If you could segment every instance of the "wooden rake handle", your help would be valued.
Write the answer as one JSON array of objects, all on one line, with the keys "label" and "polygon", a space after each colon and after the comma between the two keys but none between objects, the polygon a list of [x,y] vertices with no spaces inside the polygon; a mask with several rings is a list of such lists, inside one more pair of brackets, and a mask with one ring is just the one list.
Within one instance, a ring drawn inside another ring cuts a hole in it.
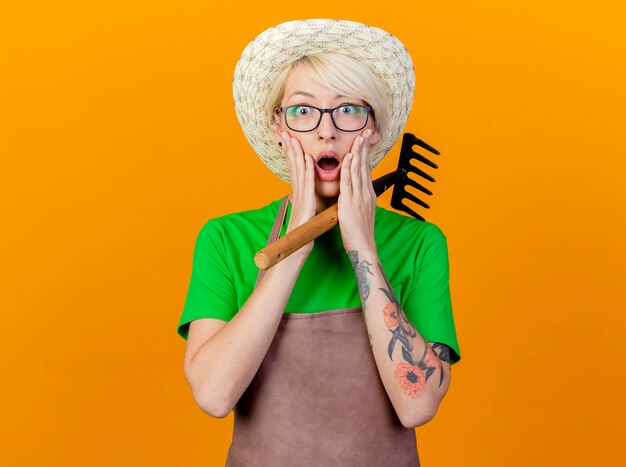
[{"label": "wooden rake handle", "polygon": [[338,205],[335,203],[306,222],[277,240],[255,254],[254,260],[259,269],[266,270],[270,268],[308,243],[334,227],[338,221]]},{"label": "wooden rake handle", "polygon": [[[258,269],[267,270],[308,243],[334,227],[338,222],[338,205],[335,203],[286,235],[270,244],[255,254],[254,261]],[[399,181],[403,180],[407,178],[407,169],[400,167],[393,172],[387,174],[373,181],[372,184],[377,197]]]}]

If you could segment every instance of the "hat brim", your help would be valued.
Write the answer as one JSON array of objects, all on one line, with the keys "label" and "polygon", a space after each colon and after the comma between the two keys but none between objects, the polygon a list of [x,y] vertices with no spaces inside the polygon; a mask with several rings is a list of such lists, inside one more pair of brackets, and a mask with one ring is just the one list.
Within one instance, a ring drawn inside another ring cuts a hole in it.
[{"label": "hat brim", "polygon": [[378,144],[374,146],[370,154],[372,169],[376,166],[395,144],[406,124],[413,100],[415,76],[412,60],[404,45],[394,36],[378,28],[351,21],[324,19],[313,19],[286,22],[266,30],[256,37],[244,50],[236,66],[233,83],[233,92],[238,120],[249,143],[267,167],[282,180],[289,181],[289,171],[284,155],[274,140],[270,121],[266,113],[266,102],[271,87],[277,75],[292,63],[304,56],[321,53],[341,53],[368,65],[386,87],[389,120],[387,130]]}]

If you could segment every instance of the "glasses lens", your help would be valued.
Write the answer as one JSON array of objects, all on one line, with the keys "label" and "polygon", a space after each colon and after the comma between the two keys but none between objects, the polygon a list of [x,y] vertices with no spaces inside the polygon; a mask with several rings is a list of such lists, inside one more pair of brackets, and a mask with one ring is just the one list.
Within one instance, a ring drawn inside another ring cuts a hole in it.
[{"label": "glasses lens", "polygon": [[333,113],[333,119],[338,129],[345,131],[356,131],[361,129],[367,124],[368,112],[365,107],[358,105],[344,105],[335,109]]},{"label": "glasses lens", "polygon": [[313,130],[318,124],[320,120],[320,111],[317,109],[312,107],[297,105],[299,106],[293,106],[286,108],[284,112],[287,125],[292,129],[296,131],[300,131],[304,132]]},{"label": "glasses lens", "polygon": [[[368,119],[368,108],[363,106],[350,104],[340,106],[334,109],[323,109],[324,113],[332,110],[332,120],[337,129],[344,131],[357,131],[365,127]],[[296,131],[305,132],[312,131],[319,125],[321,118],[322,110],[314,107],[302,105],[297,105],[283,108],[286,122],[289,128]]]}]

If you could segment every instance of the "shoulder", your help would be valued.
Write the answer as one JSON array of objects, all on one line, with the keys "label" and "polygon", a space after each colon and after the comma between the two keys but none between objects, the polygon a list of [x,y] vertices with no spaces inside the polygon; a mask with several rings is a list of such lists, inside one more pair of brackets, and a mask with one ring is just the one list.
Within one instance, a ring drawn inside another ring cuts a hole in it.
[{"label": "shoulder", "polygon": [[265,233],[268,227],[272,225],[280,205],[281,200],[275,200],[267,205],[257,209],[249,210],[233,213],[210,219],[204,224],[200,231],[200,237],[224,234],[231,235],[238,232],[249,235],[254,234],[258,229]]},{"label": "shoulder", "polygon": [[389,277],[395,278],[394,274],[400,274],[396,277],[408,279],[405,275],[408,271],[424,270],[434,265],[438,268],[444,268],[447,263],[447,240],[441,229],[433,223],[416,219],[379,207],[376,212],[375,238],[380,258],[386,270],[389,269]]},{"label": "shoulder", "polygon": [[376,213],[376,231],[387,240],[393,237],[399,237],[405,241],[410,238],[413,242],[426,243],[434,243],[447,240],[444,233],[436,224],[411,217],[377,206]]}]

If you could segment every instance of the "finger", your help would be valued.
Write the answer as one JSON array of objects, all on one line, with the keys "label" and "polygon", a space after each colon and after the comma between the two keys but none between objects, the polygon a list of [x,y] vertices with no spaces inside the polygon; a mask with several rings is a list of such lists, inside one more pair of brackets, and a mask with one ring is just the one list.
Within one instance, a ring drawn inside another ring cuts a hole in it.
[{"label": "finger", "polygon": [[362,182],[362,175],[361,171],[362,161],[362,149],[364,137],[360,136],[356,138],[356,150],[353,156],[350,173],[351,171],[352,187],[353,192],[357,197],[361,192],[363,183]]},{"label": "finger", "polygon": [[372,130],[368,129],[365,133],[363,143],[361,149],[361,162],[362,160],[361,169],[361,179],[364,187],[373,193],[373,189],[371,179],[371,170],[370,147],[370,139],[372,134]]},{"label": "finger", "polygon": [[287,163],[288,168],[290,177],[290,182],[292,186],[292,190],[295,197],[295,192],[298,186],[297,173],[294,164],[291,145],[289,143],[290,139],[288,133],[282,131],[280,145]]},{"label": "finger", "polygon": [[304,186],[305,190],[305,194],[308,203],[313,203],[315,198],[315,173],[314,160],[310,154],[305,154],[305,181]]},{"label": "finger", "polygon": [[304,157],[302,153],[302,149],[299,142],[296,138],[292,138],[289,134],[285,132],[285,137],[286,149],[293,173],[292,179],[293,181],[292,185],[293,187],[294,197],[299,200],[302,199],[304,187]]},{"label": "finger", "polygon": [[294,159],[294,164],[298,173],[300,183],[303,187],[305,175],[305,163],[304,152],[300,143],[297,138],[291,138],[291,144],[293,149]]},{"label": "finger", "polygon": [[299,194],[299,198],[303,201],[306,194],[307,189],[305,180],[306,178],[306,174],[305,159],[304,152],[299,140],[296,138],[290,138],[290,144],[292,151],[293,163],[297,174],[298,182]]},{"label": "finger", "polygon": [[343,159],[340,174],[340,194],[343,196],[352,197],[351,171],[352,153],[348,153]]}]

